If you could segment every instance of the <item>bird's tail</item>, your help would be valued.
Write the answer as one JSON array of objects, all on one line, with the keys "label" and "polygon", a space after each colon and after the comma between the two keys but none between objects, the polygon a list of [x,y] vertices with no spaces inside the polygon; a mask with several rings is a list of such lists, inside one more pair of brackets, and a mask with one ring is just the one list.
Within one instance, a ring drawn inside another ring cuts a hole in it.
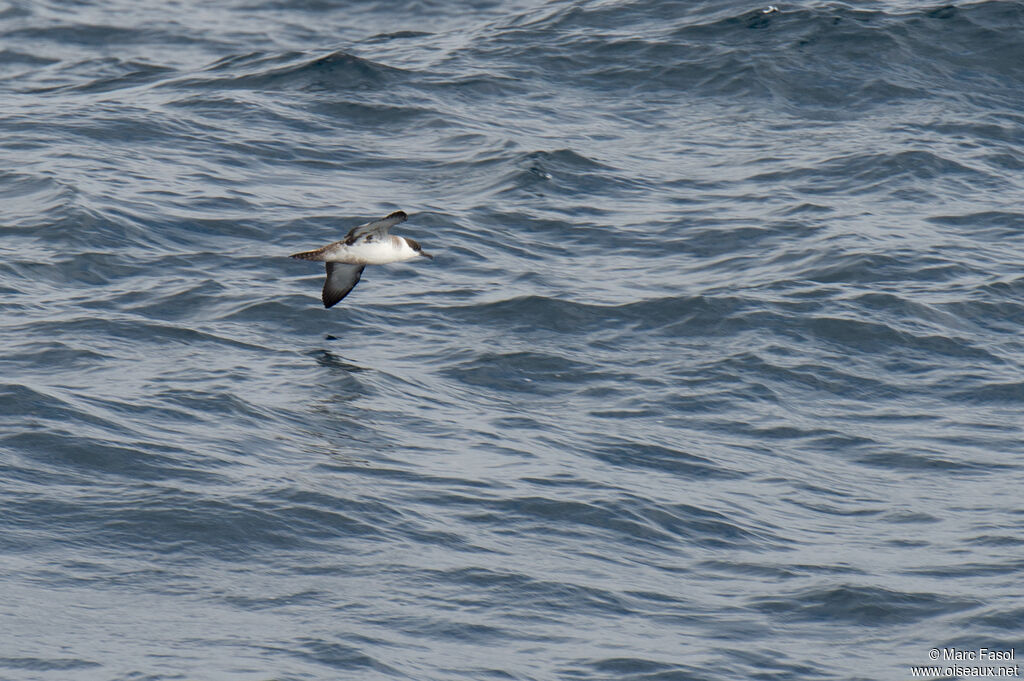
[{"label": "bird's tail", "polygon": [[288,257],[299,259],[314,261],[325,261],[325,252],[328,247],[323,247],[315,250],[297,253],[291,255]]}]

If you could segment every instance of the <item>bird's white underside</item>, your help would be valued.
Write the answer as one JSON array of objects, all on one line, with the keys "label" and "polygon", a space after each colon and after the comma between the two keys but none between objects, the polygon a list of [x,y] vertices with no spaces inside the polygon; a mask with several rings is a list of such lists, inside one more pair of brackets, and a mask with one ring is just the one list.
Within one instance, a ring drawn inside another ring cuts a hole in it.
[{"label": "bird's white underside", "polygon": [[324,254],[324,261],[366,265],[379,265],[410,260],[419,256],[402,237],[392,236],[387,236],[383,238],[376,238],[368,243],[364,238],[349,246],[341,242],[331,245]]}]

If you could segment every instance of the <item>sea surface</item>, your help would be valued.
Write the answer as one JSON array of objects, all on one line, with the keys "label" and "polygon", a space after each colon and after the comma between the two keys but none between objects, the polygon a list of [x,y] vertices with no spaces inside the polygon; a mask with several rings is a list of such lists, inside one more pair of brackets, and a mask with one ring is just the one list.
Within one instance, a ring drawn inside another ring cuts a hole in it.
[{"label": "sea surface", "polygon": [[[225,0],[0,0],[0,679],[15,681],[273,680],[556,681],[876,680],[960,675],[949,655],[1014,649],[1014,660],[955,663],[1013,666],[1024,653],[1024,2],[1006,2],[586,0]],[[351,227],[401,208],[411,217],[393,231],[418,240],[436,259],[368,268],[352,294],[331,310],[319,303],[323,266],[286,257],[342,238]]]}]

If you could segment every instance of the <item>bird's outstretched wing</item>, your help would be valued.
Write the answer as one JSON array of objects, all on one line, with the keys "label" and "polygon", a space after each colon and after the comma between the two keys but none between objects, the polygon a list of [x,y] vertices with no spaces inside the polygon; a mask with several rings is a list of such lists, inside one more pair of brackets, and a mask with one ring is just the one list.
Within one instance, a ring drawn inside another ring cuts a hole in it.
[{"label": "bird's outstretched wing", "polygon": [[386,235],[392,227],[403,222],[407,219],[407,214],[402,211],[396,211],[381,219],[363,224],[355,227],[349,232],[344,241],[345,245],[351,245],[356,240],[365,235],[382,236]]},{"label": "bird's outstretched wing", "polygon": [[325,308],[330,308],[348,295],[355,286],[359,282],[364,266],[360,265],[331,262],[326,262],[326,279],[322,293],[322,300]]}]

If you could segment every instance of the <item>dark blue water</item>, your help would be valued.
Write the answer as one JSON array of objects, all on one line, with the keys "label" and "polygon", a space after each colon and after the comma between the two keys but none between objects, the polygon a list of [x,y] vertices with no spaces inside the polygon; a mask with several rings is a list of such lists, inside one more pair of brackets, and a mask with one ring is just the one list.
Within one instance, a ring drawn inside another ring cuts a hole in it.
[{"label": "dark blue water", "polygon": [[[1024,3],[990,0],[943,5],[899,1],[756,3],[593,0],[439,2],[4,0],[0,14],[0,678],[24,680],[274,679],[561,680],[906,679],[934,648],[1024,650],[1024,431]],[[417,239],[436,260],[367,268],[361,284],[335,309],[320,306],[321,266],[285,257],[341,238],[351,226],[402,208],[411,218],[395,232]]]}]

